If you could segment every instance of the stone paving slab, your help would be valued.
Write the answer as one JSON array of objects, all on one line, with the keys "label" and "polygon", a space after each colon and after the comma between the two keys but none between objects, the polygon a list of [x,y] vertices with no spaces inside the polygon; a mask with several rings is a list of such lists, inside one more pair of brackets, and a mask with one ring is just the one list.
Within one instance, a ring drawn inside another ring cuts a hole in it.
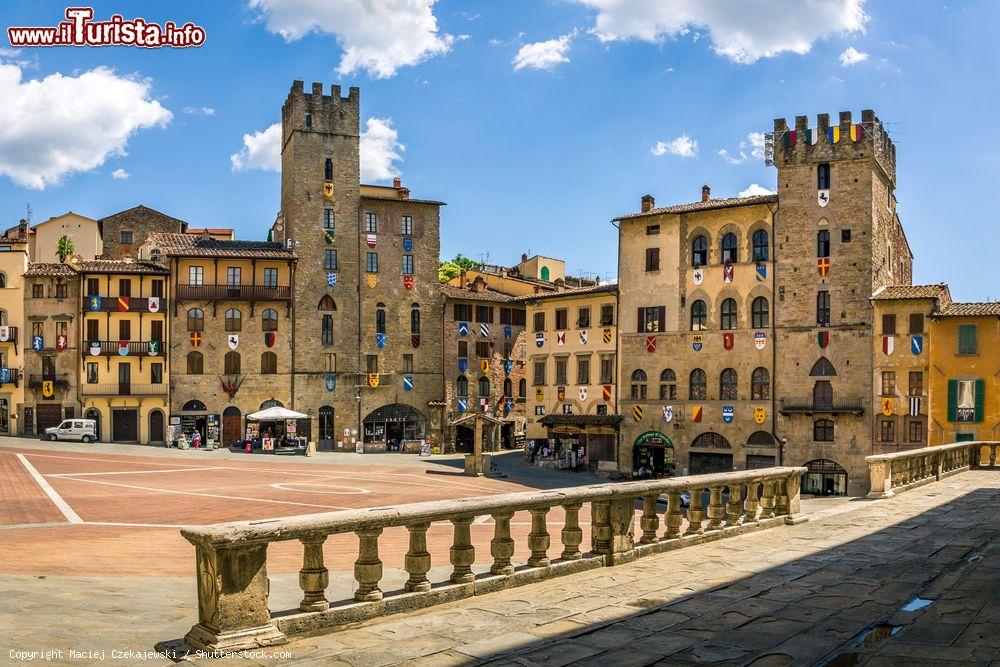
[{"label": "stone paving slab", "polygon": [[[594,570],[305,637],[253,656],[192,661],[215,667],[234,665],[540,665],[765,664],[813,664],[838,653],[852,654],[858,664],[987,664],[1000,658],[1000,474],[976,470],[885,500],[806,506],[812,521],[650,556],[622,566]],[[182,636],[194,621],[196,606],[192,577],[75,577],[2,575],[0,585],[0,664],[9,664],[9,649],[151,650],[156,642]],[[294,573],[271,576],[272,595],[277,607],[300,596]],[[932,600],[923,610],[903,611],[902,606],[917,596]],[[65,660],[45,664],[106,664],[109,660]],[[888,622],[896,634],[862,633]],[[169,664],[165,659],[152,659],[141,664]]]}]

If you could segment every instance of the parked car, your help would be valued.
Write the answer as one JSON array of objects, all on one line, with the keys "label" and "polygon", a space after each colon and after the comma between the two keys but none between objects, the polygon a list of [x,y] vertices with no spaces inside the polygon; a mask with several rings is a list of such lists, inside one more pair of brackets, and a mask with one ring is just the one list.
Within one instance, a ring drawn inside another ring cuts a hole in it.
[{"label": "parked car", "polygon": [[64,440],[77,440],[87,443],[97,441],[97,431],[96,420],[90,419],[68,419],[62,421],[58,426],[46,428],[44,434],[44,438],[51,441]]},{"label": "parked car", "polygon": [[680,497],[680,505],[685,508],[689,507],[691,499],[690,491],[686,490],[681,492]]}]

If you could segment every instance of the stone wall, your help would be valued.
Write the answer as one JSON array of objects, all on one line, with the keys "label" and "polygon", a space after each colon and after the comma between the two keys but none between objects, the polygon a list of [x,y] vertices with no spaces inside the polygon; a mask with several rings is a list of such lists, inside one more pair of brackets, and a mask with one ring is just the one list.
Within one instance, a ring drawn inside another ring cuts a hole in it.
[{"label": "stone wall", "polygon": [[[36,416],[40,405],[60,405],[64,417],[70,415],[81,416],[81,407],[78,391],[80,355],[80,283],[77,276],[46,276],[25,276],[24,324],[20,331],[18,344],[24,351],[25,398],[24,406],[34,409]],[[56,379],[52,398],[44,398],[42,387],[43,357],[52,357],[55,364]],[[45,348],[41,351],[35,351],[31,345],[31,331],[36,323],[41,326]],[[59,350],[57,344],[57,327],[65,323],[67,339],[66,349]],[[32,297],[34,284],[41,285],[45,296],[41,298]],[[57,297],[57,284],[65,285],[65,297]]]},{"label": "stone wall", "polygon": [[[186,229],[187,223],[142,205],[117,213],[99,220],[103,248],[100,259],[136,258],[139,247],[144,243],[151,232],[164,233],[180,233]],[[132,236],[132,243],[123,243],[122,232],[129,232]]]}]

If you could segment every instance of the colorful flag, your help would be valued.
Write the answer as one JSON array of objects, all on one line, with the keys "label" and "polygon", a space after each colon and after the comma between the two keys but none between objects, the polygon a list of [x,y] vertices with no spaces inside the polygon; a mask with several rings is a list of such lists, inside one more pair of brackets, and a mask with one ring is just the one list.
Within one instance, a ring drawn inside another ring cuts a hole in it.
[{"label": "colorful flag", "polygon": [[840,140],[840,130],[839,126],[833,126],[828,129],[828,139],[831,144],[837,144]]},{"label": "colorful flag", "polygon": [[730,351],[734,348],[735,337],[733,333],[728,332],[723,334],[723,346],[725,350]]},{"label": "colorful flag", "polygon": [[821,277],[825,277],[828,275],[830,268],[830,262],[829,258],[819,258],[817,261],[817,266],[818,272]]}]

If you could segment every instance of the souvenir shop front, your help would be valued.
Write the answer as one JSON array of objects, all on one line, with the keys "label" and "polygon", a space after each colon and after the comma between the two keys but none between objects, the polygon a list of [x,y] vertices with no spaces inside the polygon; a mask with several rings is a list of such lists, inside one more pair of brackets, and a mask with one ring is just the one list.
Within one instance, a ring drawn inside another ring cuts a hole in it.
[{"label": "souvenir shop front", "polygon": [[363,451],[367,453],[378,452],[395,452],[420,453],[426,438],[426,419],[423,413],[409,405],[397,403],[383,406],[369,413],[363,420]]},{"label": "souvenir shop front", "polygon": [[546,415],[538,423],[547,428],[547,438],[535,439],[526,446],[531,448],[528,453],[533,463],[542,467],[573,471],[589,470],[596,471],[603,460],[612,464],[617,460],[618,427],[622,418],[617,415],[560,415]]},{"label": "souvenir shop front", "polygon": [[303,422],[308,422],[308,415],[284,408],[280,402],[272,399],[263,403],[261,410],[247,415],[244,448],[249,444],[250,450],[266,453],[274,453],[286,450],[304,450],[307,444],[308,436],[305,429],[301,427]]},{"label": "souvenir shop front", "polygon": [[647,431],[637,437],[633,445],[633,472],[636,476],[644,478],[659,478],[674,475],[674,445],[668,436],[658,431]]},{"label": "souvenir shop front", "polygon": [[196,442],[195,433],[200,447],[215,446],[220,446],[219,415],[209,412],[204,403],[198,400],[190,400],[183,405],[181,410],[171,415],[167,438],[168,446],[177,446],[182,437],[191,447]]}]

